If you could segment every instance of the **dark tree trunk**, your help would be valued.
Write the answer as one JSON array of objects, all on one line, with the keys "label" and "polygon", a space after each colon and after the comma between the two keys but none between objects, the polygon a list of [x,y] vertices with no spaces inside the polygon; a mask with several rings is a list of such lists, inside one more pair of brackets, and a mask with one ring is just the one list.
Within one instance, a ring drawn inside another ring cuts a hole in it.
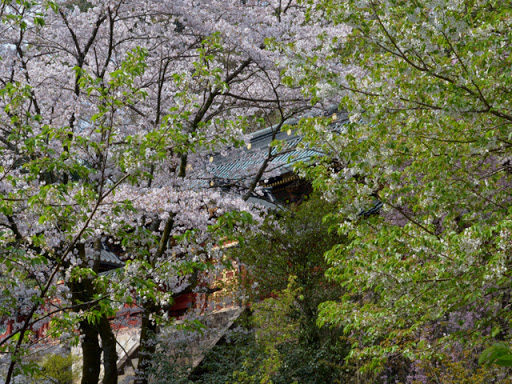
[{"label": "dark tree trunk", "polygon": [[[82,344],[83,361],[82,380],[81,384],[97,384],[99,381],[99,377],[101,365],[101,354],[103,351],[103,356],[104,376],[102,382],[104,384],[118,384],[117,363],[116,339],[106,315],[101,315],[97,320],[94,325],[86,320],[80,321],[80,332],[84,337]],[[77,304],[81,304],[80,309],[86,311],[90,309],[92,305],[92,300],[96,291],[92,279],[83,279],[85,280],[71,282],[70,286],[73,296],[73,303]],[[101,243],[99,240],[94,243],[98,256],[94,261],[93,271],[98,272],[99,268],[99,256],[101,249]],[[83,243],[76,246],[80,253],[81,260],[87,260]],[[101,337],[102,345],[99,344],[99,337]]]},{"label": "dark tree trunk", "polygon": [[98,332],[96,328],[86,320],[80,322],[80,332],[83,336],[82,347],[83,358],[82,377],[81,384],[98,384],[100,372],[101,354],[101,350],[98,338]]},{"label": "dark tree trunk", "polygon": [[116,348],[116,339],[109,322],[106,316],[102,316],[99,321],[98,326],[99,333],[102,341],[103,353],[103,359],[104,373],[103,384],[118,384],[117,361],[118,358]]},{"label": "dark tree trunk", "polygon": [[138,370],[139,371],[137,381],[136,379],[135,384],[148,384],[148,379],[149,371],[152,365],[152,359],[156,349],[155,339],[156,335],[156,323],[150,319],[151,311],[146,310],[142,315],[142,317],[139,357]]}]

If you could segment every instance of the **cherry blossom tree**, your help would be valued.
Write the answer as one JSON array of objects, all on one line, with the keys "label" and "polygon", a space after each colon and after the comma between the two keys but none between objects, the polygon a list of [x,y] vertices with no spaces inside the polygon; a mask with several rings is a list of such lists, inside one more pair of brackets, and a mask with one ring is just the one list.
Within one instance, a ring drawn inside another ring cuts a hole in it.
[{"label": "cherry blossom tree", "polygon": [[[155,330],[154,318],[172,299],[173,295],[191,286],[198,270],[205,270],[214,245],[208,228],[224,211],[250,209],[243,201],[211,189],[204,161],[221,147],[243,145],[246,125],[259,123],[254,113],[270,122],[278,110],[280,121],[308,109],[308,103],[298,89],[285,87],[276,59],[278,52],[267,49],[267,41],[274,38],[305,39],[309,34],[299,26],[304,10],[291,1],[285,8],[273,3],[132,1],[98,2],[5,1],[1,2],[0,50],[1,113],[1,217],[3,316],[15,321],[13,331],[0,341],[2,350],[9,359],[5,382],[9,383],[15,375],[30,373],[31,366],[23,364],[23,355],[28,351],[34,330],[55,315],[51,332],[63,338],[79,324],[84,360],[83,383],[97,382],[99,373],[98,333],[102,340],[106,382],[117,382],[115,340],[107,318],[117,310],[113,301],[130,302],[134,289],[142,299],[142,346],[148,345],[148,334]],[[127,266],[108,283],[98,276],[99,252],[105,239],[121,241],[128,255]],[[149,365],[149,355],[141,359],[142,371]],[[148,380],[142,372],[141,382]]]},{"label": "cherry blossom tree", "polygon": [[[253,210],[241,198],[240,189],[235,194],[221,193],[211,186],[206,164],[211,154],[227,146],[243,146],[247,126],[283,125],[286,119],[310,109],[310,100],[282,74],[282,50],[277,41],[313,50],[314,35],[335,33],[328,25],[319,25],[313,30],[305,24],[307,8],[294,1],[144,1],[140,0],[92,1],[2,1],[0,9],[0,104],[0,217],[2,317],[15,323],[11,333],[0,340],[0,348],[7,359],[6,384],[19,375],[29,375],[34,366],[25,363],[24,356],[31,348],[36,330],[51,319],[50,334],[64,341],[80,336],[84,362],[81,382],[98,383],[100,356],[103,352],[105,383],[117,383],[115,338],[108,320],[121,305],[132,303],[134,293],[141,297],[142,321],[140,383],[148,382],[145,372],[150,365],[151,335],[176,294],[198,287],[198,273],[214,275],[216,234],[210,229],[225,212]],[[105,241],[120,242],[126,251],[126,267],[106,278],[98,275],[100,253]],[[253,193],[257,179],[240,186],[243,192]],[[264,169],[254,175],[262,178]]]}]

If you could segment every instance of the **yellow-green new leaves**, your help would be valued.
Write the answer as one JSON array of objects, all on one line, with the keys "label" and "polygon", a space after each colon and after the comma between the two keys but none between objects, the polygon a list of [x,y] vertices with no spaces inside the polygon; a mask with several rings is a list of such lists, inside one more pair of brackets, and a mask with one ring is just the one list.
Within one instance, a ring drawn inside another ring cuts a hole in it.
[{"label": "yellow-green new leaves", "polygon": [[[497,1],[351,1],[310,2],[310,21],[327,19],[331,22],[350,26],[351,32],[338,48],[332,50],[332,59],[358,69],[353,76],[336,76],[319,67],[307,66],[308,76],[313,79],[323,78],[325,83],[337,89],[351,122],[343,132],[330,136],[312,121],[306,129],[308,139],[325,149],[332,161],[320,163],[317,170],[303,170],[314,178],[314,185],[325,192],[328,198],[342,202],[338,213],[340,231],[348,236],[348,242],[328,253],[332,267],[326,274],[349,291],[340,302],[332,301],[321,306],[321,323],[345,324],[347,333],[361,335],[351,357],[365,359],[368,368],[377,368],[388,357],[398,353],[409,359],[432,357],[457,343],[473,348],[480,347],[486,338],[492,339],[489,329],[500,327],[500,337],[510,340],[510,270],[512,266],[510,174],[512,109],[510,102],[512,80],[510,50],[512,11],[507,2]],[[365,217],[359,215],[376,199],[384,204],[379,216]],[[420,344],[418,339],[429,339],[429,343]],[[305,87],[302,77],[298,82]],[[315,82],[312,87],[322,87]]]}]

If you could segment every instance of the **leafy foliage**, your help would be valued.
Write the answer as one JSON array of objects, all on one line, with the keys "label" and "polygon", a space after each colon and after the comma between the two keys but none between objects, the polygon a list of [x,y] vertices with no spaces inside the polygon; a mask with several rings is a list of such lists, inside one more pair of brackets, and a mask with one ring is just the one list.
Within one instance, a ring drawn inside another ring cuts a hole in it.
[{"label": "leafy foliage", "polygon": [[77,379],[76,374],[77,373],[73,374],[72,367],[74,361],[76,361],[76,357],[70,354],[68,356],[64,356],[53,354],[46,357],[43,362],[41,368],[41,372],[35,377],[44,380],[49,380],[55,384],[70,384]]},{"label": "leafy foliage", "polygon": [[[309,1],[309,21],[327,20],[351,28],[346,38],[325,40],[324,36],[317,37],[328,45],[330,53],[320,61],[300,49],[294,49],[295,61],[290,61],[288,74],[310,94],[317,95],[327,91],[338,94],[342,99],[341,107],[348,111],[350,123],[337,132],[328,129],[330,118],[305,121],[303,130],[310,140],[331,156],[315,169],[304,168],[314,180],[315,186],[340,203],[338,212],[339,230],[348,240],[326,254],[331,266],[326,275],[346,290],[342,300],[322,303],[320,310],[320,323],[340,325],[353,339],[352,360],[364,362],[363,370],[380,371],[398,354],[408,361],[440,358],[446,349],[456,346],[473,351],[473,359],[488,341],[510,340],[510,314],[511,220],[510,125],[512,121],[510,103],[510,40],[511,8],[506,1],[372,1],[349,1]],[[355,69],[350,75],[333,72],[327,63],[330,59]],[[369,217],[360,216],[377,199],[384,204],[380,215]]]},{"label": "leafy foliage", "polygon": [[317,197],[311,197],[307,202],[289,212],[268,217],[258,233],[246,237],[239,247],[233,250],[230,254],[240,260],[247,269],[247,289],[252,291],[251,315],[245,331],[237,334],[223,345],[215,348],[206,358],[201,368],[199,382],[268,383],[320,383],[349,382],[351,368],[345,366],[343,359],[348,352],[348,345],[339,328],[330,328],[319,329],[317,325],[317,305],[324,300],[337,298],[342,292],[339,288],[328,283],[324,276],[326,264],[322,254],[335,244],[343,241],[344,237],[335,233],[329,234],[330,221],[322,219],[334,206]]},{"label": "leafy foliage", "polygon": [[509,345],[502,343],[495,343],[490,347],[486,348],[482,353],[479,359],[479,364],[496,364],[500,366],[508,367],[512,366],[512,353]]},{"label": "leafy foliage", "polygon": [[302,294],[310,300],[314,300],[312,307],[325,299],[323,295],[334,297],[339,293],[335,286],[329,286],[324,276],[327,265],[324,259],[324,252],[344,241],[344,237],[329,229],[334,222],[326,216],[332,212],[335,206],[317,196],[313,196],[298,207],[293,208],[289,211],[275,213],[268,216],[258,232],[245,238],[242,244],[231,252],[232,257],[239,259],[248,270],[247,291],[255,294],[255,298],[269,296],[272,292],[284,290],[288,285],[290,276],[295,276],[297,285],[303,289]]}]

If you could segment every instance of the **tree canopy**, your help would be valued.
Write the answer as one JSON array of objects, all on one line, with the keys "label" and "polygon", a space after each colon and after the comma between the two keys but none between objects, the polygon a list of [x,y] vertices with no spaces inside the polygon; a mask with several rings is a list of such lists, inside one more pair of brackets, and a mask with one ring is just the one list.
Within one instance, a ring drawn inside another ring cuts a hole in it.
[{"label": "tree canopy", "polygon": [[[309,1],[309,22],[324,19],[351,27],[346,39],[323,40],[331,49],[329,57],[318,58],[297,49],[287,71],[312,95],[328,91],[343,96],[342,106],[349,111],[351,122],[339,135],[322,128],[326,123],[304,124],[306,134],[331,157],[318,168],[304,170],[315,179],[314,184],[332,199],[340,202],[338,230],[347,236],[347,242],[325,254],[332,266],[327,275],[348,290],[340,302],[331,301],[321,305],[322,323],[342,325],[348,334],[354,335],[353,357],[362,359],[365,369],[380,369],[397,354],[410,361],[445,357],[456,350],[475,350],[493,340],[510,340],[510,298],[511,226],[510,171],[512,110],[510,105],[511,87],[510,29],[512,10],[507,2],[501,1]],[[330,72],[329,59],[358,69],[348,76]],[[360,215],[376,201],[384,203],[379,216]],[[333,173],[333,164],[341,171]]]},{"label": "tree canopy", "polygon": [[[240,191],[222,193],[209,181],[208,158],[228,146],[245,146],[244,132],[249,123],[262,126],[284,120],[312,107],[297,87],[284,87],[275,52],[267,48],[265,40],[273,38],[303,39],[311,34],[293,21],[304,16],[302,7],[255,2],[86,1],[5,1],[0,1],[0,227],[0,282],[2,289],[1,321],[13,323],[12,332],[0,341],[7,364],[6,384],[16,376],[32,374],[33,367],[24,357],[36,341],[32,334],[51,318],[53,337],[78,339],[78,327],[85,361],[82,382],[98,382],[100,353],[104,354],[105,382],[117,382],[116,342],[108,321],[121,307],[135,305],[142,313],[140,382],[148,381],[145,375],[155,343],[149,340],[157,330],[156,322],[166,320],[166,311],[177,294],[197,289],[200,274],[210,282],[223,264],[214,262],[219,254],[215,233],[209,229],[223,213],[235,210],[252,211],[252,206],[242,200]],[[126,266],[107,276],[99,276],[101,251],[110,244],[123,249]],[[246,174],[247,183],[239,186],[244,194],[253,181]]]}]

